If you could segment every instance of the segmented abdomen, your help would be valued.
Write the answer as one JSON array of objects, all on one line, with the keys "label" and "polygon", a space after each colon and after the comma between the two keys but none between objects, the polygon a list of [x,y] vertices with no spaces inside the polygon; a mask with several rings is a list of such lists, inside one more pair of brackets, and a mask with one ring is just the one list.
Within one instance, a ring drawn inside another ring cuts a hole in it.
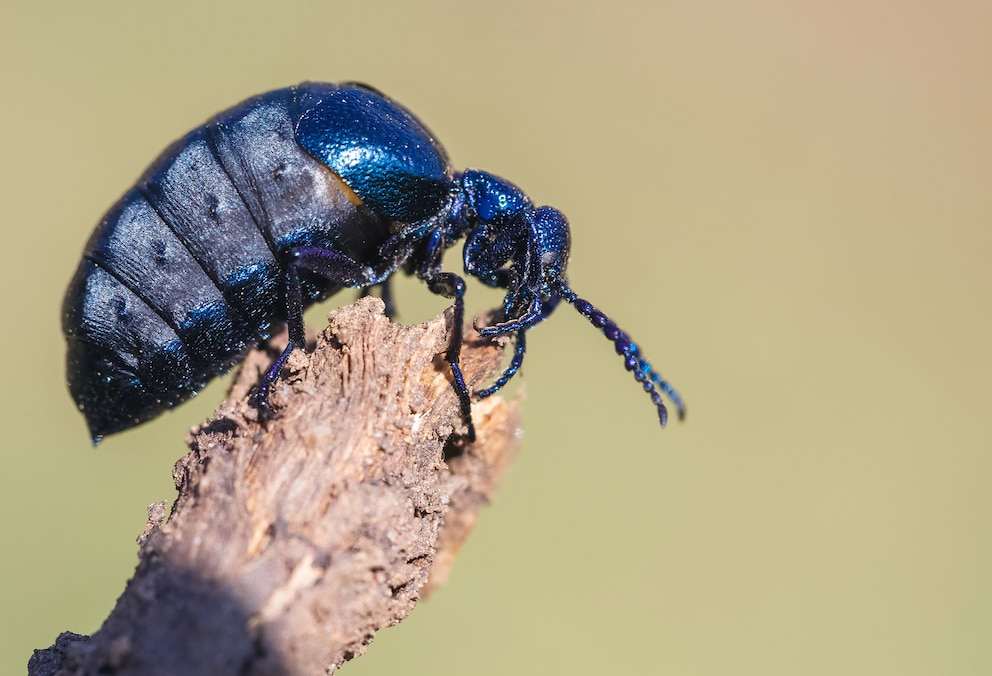
[{"label": "segmented abdomen", "polygon": [[[174,143],[105,216],[88,244],[64,302],[63,327],[68,340],[68,385],[95,438],[135,425],[191,397],[213,377],[227,370],[248,348],[270,335],[273,324],[285,320],[283,254],[294,246],[325,246],[363,261],[371,259],[392,228],[390,221],[370,213],[332,172],[296,145],[291,113],[296,87],[249,99]],[[308,303],[333,291],[325,280],[304,277],[304,298]]]}]

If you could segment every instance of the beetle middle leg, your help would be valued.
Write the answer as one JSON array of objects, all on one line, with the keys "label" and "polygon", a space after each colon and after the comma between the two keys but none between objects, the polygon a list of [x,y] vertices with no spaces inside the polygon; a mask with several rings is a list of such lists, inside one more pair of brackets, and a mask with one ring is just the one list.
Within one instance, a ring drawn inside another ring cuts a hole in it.
[{"label": "beetle middle leg", "polygon": [[471,416],[471,398],[459,362],[461,349],[463,342],[464,307],[465,281],[456,273],[440,272],[433,272],[426,275],[425,280],[431,293],[445,297],[454,299],[454,323],[451,340],[445,359],[452,371],[455,391],[459,400],[461,414],[467,425],[468,430],[467,435],[469,442],[474,442],[476,437],[474,426]]},{"label": "beetle middle leg", "polygon": [[441,260],[445,246],[443,230],[435,229],[427,235],[417,274],[419,278],[426,282],[430,291],[435,294],[454,300],[454,324],[450,343],[445,359],[452,371],[454,388],[459,401],[461,414],[467,426],[467,439],[474,443],[476,436],[471,414],[471,397],[460,366],[460,354],[463,343],[464,306],[465,282],[458,274],[441,271]]}]

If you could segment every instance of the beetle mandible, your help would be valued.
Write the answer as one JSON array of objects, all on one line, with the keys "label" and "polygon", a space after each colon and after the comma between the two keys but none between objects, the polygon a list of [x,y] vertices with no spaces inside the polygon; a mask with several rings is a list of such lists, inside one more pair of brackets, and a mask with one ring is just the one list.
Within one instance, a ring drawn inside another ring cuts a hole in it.
[{"label": "beetle mandible", "polygon": [[[571,235],[566,217],[551,206],[536,207],[515,184],[480,170],[453,171],[443,148],[423,123],[404,107],[368,85],[307,83],[256,96],[226,110],[169,146],[101,220],[88,242],[63,304],[63,328],[67,342],[67,378],[70,392],[87,421],[93,442],[148,420],[190,398],[211,379],[227,370],[284,322],[288,327],[289,344],[263,375],[253,397],[262,417],[269,415],[269,393],[291,351],[305,346],[304,308],[344,287],[367,289],[378,284],[389,307],[389,277],[401,267],[425,282],[431,292],[454,300],[455,323],[446,357],[470,438],[474,438],[470,397],[488,397],[504,386],[521,367],[527,331],[549,316],[563,299],[606,335],[654,403],[663,427],[668,417],[661,393],[667,394],[683,418],[685,409],[677,392],[657,374],[625,332],[589,302],[575,295],[565,278]],[[465,286],[462,276],[441,270],[442,252],[464,236],[464,271],[489,286],[506,290],[500,323],[476,328],[482,336],[511,335],[516,340],[509,365],[490,387],[470,394],[460,368]]]}]

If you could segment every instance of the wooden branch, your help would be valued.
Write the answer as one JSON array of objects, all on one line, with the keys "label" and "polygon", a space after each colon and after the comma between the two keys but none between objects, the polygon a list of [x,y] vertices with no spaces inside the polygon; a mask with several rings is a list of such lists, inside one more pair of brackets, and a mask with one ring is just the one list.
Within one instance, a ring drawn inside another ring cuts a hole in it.
[{"label": "wooden branch", "polygon": [[[312,354],[294,353],[271,398],[278,415],[262,429],[245,397],[272,356],[253,352],[216,417],[191,434],[189,454],[173,468],[179,495],[166,522],[164,503],[149,508],[149,524],[141,538],[138,568],[108,619],[92,638],[65,633],[53,647],[34,653],[29,674],[330,674],[345,661],[362,654],[376,631],[406,618],[427,584],[442,580],[482,506],[488,502],[517,447],[518,410],[495,396],[473,406],[478,442],[467,445],[444,354],[450,333],[450,311],[421,326],[404,327],[385,319],[379,299],[367,298],[333,313]],[[468,380],[476,387],[499,370],[502,349],[488,341],[466,344],[461,361]]]}]

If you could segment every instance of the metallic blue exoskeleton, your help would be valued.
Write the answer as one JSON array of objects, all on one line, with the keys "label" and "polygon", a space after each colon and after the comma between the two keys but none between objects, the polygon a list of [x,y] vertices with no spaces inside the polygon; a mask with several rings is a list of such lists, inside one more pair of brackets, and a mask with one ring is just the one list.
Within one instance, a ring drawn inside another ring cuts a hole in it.
[{"label": "metallic blue exoskeleton", "polygon": [[515,335],[515,348],[509,366],[491,387],[474,393],[479,398],[495,393],[518,371],[524,356],[526,331],[547,317],[564,299],[604,333],[656,405],[662,426],[668,417],[659,390],[673,399],[681,417],[685,409],[677,393],[653,370],[623,330],[569,288],[565,276],[570,240],[568,222],[556,208],[535,206],[521,190],[509,182],[480,170],[453,171],[442,147],[412,112],[366,85],[308,83],[254,97],[222,113],[172,144],[104,217],[89,240],[64,302],[63,328],[67,339],[67,378],[71,393],[86,418],[94,441],[147,420],[193,396],[207,382],[239,361],[249,348],[271,336],[275,325],[288,324],[290,344],[263,376],[254,398],[262,415],[268,414],[268,393],[292,350],[305,346],[304,307],[344,287],[361,288],[387,284],[391,274],[402,267],[426,282],[431,292],[455,300],[455,330],[446,356],[471,439],[470,395],[460,369],[465,283],[459,275],[440,270],[443,251],[465,236],[464,271],[488,285],[506,290],[502,322],[478,330],[483,336]]}]

